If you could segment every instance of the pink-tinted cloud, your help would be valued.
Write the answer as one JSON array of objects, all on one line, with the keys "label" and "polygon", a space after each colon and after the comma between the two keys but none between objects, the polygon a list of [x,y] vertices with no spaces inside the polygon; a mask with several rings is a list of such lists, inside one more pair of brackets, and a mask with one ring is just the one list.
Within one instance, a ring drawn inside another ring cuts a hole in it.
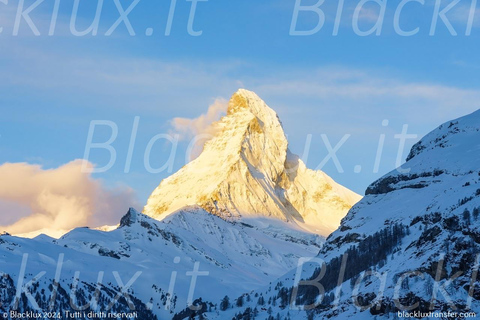
[{"label": "pink-tinted cloud", "polygon": [[[33,234],[43,232],[52,235],[56,235],[76,227],[85,226],[98,226],[106,224],[117,224],[120,217],[131,206],[138,206],[133,190],[127,187],[120,187],[113,189],[106,188],[100,180],[92,178],[88,172],[82,172],[82,160],[76,160],[54,169],[44,169],[39,165],[34,165],[26,163],[6,163],[0,166],[0,210],[3,215],[9,215],[8,219],[3,218],[1,223],[13,220],[12,216],[17,217],[15,222],[0,227],[0,231],[6,231],[12,234]],[[18,208],[29,208],[30,212],[25,217],[25,212],[18,214],[12,210],[12,204],[16,204]]]}]

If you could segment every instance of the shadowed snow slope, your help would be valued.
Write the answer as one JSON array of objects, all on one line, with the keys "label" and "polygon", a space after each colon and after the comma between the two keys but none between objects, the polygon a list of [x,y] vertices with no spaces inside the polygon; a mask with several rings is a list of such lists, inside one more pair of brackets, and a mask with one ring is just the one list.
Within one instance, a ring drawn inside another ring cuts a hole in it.
[{"label": "shadowed snow slope", "polygon": [[[325,263],[325,273],[319,282],[324,286],[326,293],[325,299],[316,309],[308,311],[295,311],[284,308],[289,302],[295,271],[289,273],[273,283],[279,283],[274,290],[260,290],[255,294],[263,294],[266,299],[277,299],[277,307],[272,306],[275,315],[278,311],[283,319],[289,311],[292,319],[305,319],[309,313],[312,319],[373,319],[393,319],[402,305],[416,311],[473,311],[480,314],[480,288],[477,276],[480,250],[480,110],[473,114],[445,123],[427,135],[413,147],[404,165],[386,175],[369,186],[363,199],[353,207],[342,221],[340,228],[330,235],[318,255]],[[314,303],[319,290],[312,286],[304,286],[299,289],[297,303],[306,305]],[[335,296],[341,290],[337,287],[342,257],[347,257],[339,305],[335,307]],[[303,278],[317,278],[319,265],[314,263],[304,265]],[[249,304],[241,310],[235,309],[229,314],[220,315],[219,319],[224,319],[255,305]],[[260,313],[258,318],[265,318],[268,314]],[[351,299],[354,294],[359,295],[357,300]],[[280,301],[277,297],[289,297]],[[374,273],[369,277],[367,272]]]},{"label": "shadowed snow slope", "polygon": [[158,188],[151,194],[143,213],[160,220],[185,206],[196,205],[213,214],[225,219],[265,216],[282,220],[298,225],[311,232],[326,236],[336,229],[347,212],[361,197],[355,193],[336,183],[324,173],[307,169],[302,161],[296,156],[290,153],[287,140],[277,114],[264,103],[255,93],[245,90],[240,90],[230,99],[227,115],[215,124],[217,134],[205,144],[204,149],[200,156],[170,177],[162,181]]}]

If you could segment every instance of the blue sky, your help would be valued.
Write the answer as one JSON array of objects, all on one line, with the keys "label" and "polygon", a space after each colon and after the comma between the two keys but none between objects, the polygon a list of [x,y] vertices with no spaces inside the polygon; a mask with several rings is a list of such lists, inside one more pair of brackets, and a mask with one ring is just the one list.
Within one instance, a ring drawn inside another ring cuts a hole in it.
[{"label": "blue sky", "polygon": [[[73,1],[61,0],[54,35],[48,36],[54,1],[41,2],[29,15],[41,35],[36,36],[25,20],[20,20],[18,36],[13,36],[19,1],[9,0],[6,5],[0,0],[0,68],[3,82],[0,88],[0,162],[40,164],[45,169],[54,168],[83,157],[89,125],[92,120],[109,120],[118,124],[119,134],[113,145],[117,152],[117,161],[111,170],[93,176],[108,187],[129,186],[136,191],[136,207],[144,204],[149,194],[170,172],[151,174],[145,169],[143,156],[148,141],[157,134],[172,132],[171,120],[176,117],[195,118],[206,112],[216,98],[227,98],[240,87],[255,91],[280,115],[294,152],[302,155],[307,135],[312,135],[308,166],[315,169],[328,153],[320,134],[326,134],[333,146],[346,134],[352,134],[337,154],[345,172],[339,172],[331,160],[322,168],[337,181],[361,194],[370,183],[395,167],[399,141],[393,137],[407,124],[409,133],[417,134],[419,138],[443,122],[477,110],[480,106],[479,50],[480,46],[480,14],[476,8],[470,36],[465,35],[472,1],[461,0],[445,15],[458,34],[454,37],[440,18],[433,36],[429,35],[437,1],[409,2],[399,19],[403,30],[419,29],[418,34],[408,37],[399,36],[394,28],[394,17],[400,1],[388,1],[380,35],[358,36],[352,26],[354,11],[360,1],[345,1],[337,36],[332,36],[339,1],[327,1],[320,6],[326,17],[322,30],[308,36],[289,35],[296,0],[235,1],[213,0],[198,2],[193,26],[194,30],[203,32],[201,36],[190,36],[186,29],[192,2],[177,0],[170,36],[165,35],[171,0],[141,0],[128,16],[136,35],[132,37],[123,23],[109,36],[104,35],[119,16],[113,0],[105,0],[97,35],[73,36],[70,27]],[[359,29],[368,31],[378,20],[380,11],[377,3],[369,1],[359,13]],[[95,14],[97,1],[81,1],[76,25],[80,31],[89,26]],[[124,168],[133,121],[136,116],[141,117],[130,172],[125,173]],[[318,15],[312,11],[299,12],[297,30],[311,30],[317,25]],[[157,143],[152,151],[152,164],[162,165],[171,149],[167,143]],[[380,134],[385,134],[385,146],[379,172],[372,172]],[[100,166],[108,162],[108,153],[96,149],[88,160]],[[181,142],[173,171],[185,164],[184,155],[188,142]],[[99,142],[108,138],[109,130],[98,130],[95,137]],[[298,2],[301,6],[314,5],[317,1],[304,0]],[[441,10],[452,1],[439,1]],[[120,0],[125,9],[133,2]],[[362,165],[361,173],[353,172],[356,165]],[[147,28],[153,28],[152,36],[145,35]],[[25,9],[35,1],[24,0]],[[381,126],[384,119],[389,119],[388,126]],[[417,140],[407,140],[408,148]]]}]

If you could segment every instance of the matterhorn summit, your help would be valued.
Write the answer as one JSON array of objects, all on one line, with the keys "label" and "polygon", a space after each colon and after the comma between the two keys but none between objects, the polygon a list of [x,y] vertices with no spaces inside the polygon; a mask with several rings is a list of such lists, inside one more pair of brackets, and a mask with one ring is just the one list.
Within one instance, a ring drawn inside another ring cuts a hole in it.
[{"label": "matterhorn summit", "polygon": [[144,213],[158,220],[162,220],[183,208],[195,206],[228,221],[246,218],[265,217],[279,219],[308,231],[327,236],[337,228],[348,210],[362,197],[338,184],[322,171],[309,170],[300,159],[289,151],[288,142],[277,114],[270,108],[253,92],[241,89],[234,94],[229,102],[227,115],[213,125],[216,133],[213,138],[206,143],[199,157],[165,180],[153,191],[144,209]]}]

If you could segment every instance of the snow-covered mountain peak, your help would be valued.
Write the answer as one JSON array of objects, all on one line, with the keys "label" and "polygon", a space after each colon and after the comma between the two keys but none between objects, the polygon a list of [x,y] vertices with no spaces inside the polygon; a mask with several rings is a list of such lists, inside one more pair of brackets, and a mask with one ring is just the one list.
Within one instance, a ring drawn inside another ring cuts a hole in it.
[{"label": "snow-covered mountain peak", "polygon": [[315,233],[326,236],[338,227],[341,219],[352,205],[359,200],[360,196],[336,183],[323,172],[308,170],[300,159],[289,151],[288,142],[277,114],[261,99],[253,92],[241,89],[234,94],[229,102],[227,115],[213,125],[216,133],[205,145],[199,157],[162,182],[150,197],[144,209],[144,213],[156,219],[163,220],[169,215],[187,206],[198,206],[210,213],[225,219],[238,219],[244,217],[270,217],[289,222]]},{"label": "snow-covered mountain peak", "polygon": [[288,143],[281,124],[276,113],[270,108],[253,92],[241,89],[233,95],[228,104],[227,115],[214,125],[218,132],[205,146],[201,158],[195,166],[198,171],[211,171],[211,163],[205,163],[201,160],[214,160],[216,166],[223,164],[216,173],[225,178],[230,172],[240,168],[234,168],[241,163],[243,169],[249,171],[253,175],[265,175],[271,179],[275,179],[283,170],[287,155]]},{"label": "snow-covered mountain peak", "polygon": [[366,190],[366,194],[385,194],[394,191],[408,188],[419,189],[424,188],[439,181],[442,177],[449,176],[466,176],[478,170],[478,160],[475,153],[480,151],[480,110],[473,113],[457,119],[446,122],[428,134],[413,146],[407,158],[407,162],[403,166],[392,171],[380,179],[371,184]]},{"label": "snow-covered mountain peak", "polygon": [[256,93],[244,89],[240,89],[235,93],[234,93],[229,102],[227,110],[227,116],[238,116],[239,114],[244,117],[244,113],[250,113],[264,124],[267,124],[270,128],[272,127],[281,128],[281,124],[275,111],[268,106]]},{"label": "snow-covered mountain peak", "polygon": [[465,170],[470,170],[476,159],[470,159],[473,161],[467,161],[462,155],[468,150],[480,148],[480,109],[475,112],[455,120],[446,122],[428,134],[416,144],[412,148],[410,153],[407,158],[408,161],[416,165],[421,162],[425,163],[429,163],[430,166],[435,165],[439,167],[456,167],[456,171]]},{"label": "snow-covered mountain peak", "polygon": [[129,208],[128,212],[122,217],[120,223],[119,227],[122,227],[131,226],[131,225],[136,223],[138,219],[139,212],[137,211],[133,208]]}]

